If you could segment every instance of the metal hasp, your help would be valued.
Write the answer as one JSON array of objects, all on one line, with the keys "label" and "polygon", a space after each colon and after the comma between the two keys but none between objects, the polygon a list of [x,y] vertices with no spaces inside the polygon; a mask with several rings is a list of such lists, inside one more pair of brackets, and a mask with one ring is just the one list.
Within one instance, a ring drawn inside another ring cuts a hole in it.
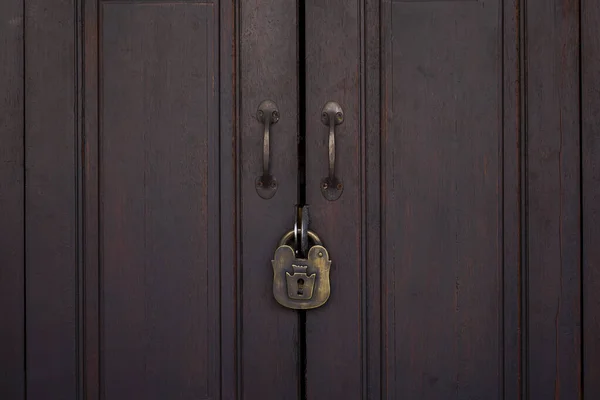
[{"label": "metal hasp", "polygon": [[274,176],[270,174],[270,127],[279,121],[279,111],[276,103],[270,100],[264,100],[259,106],[257,112],[257,118],[259,122],[263,123],[264,127],[263,136],[263,170],[262,175],[256,178],[255,183],[256,190],[259,196],[264,199],[270,199],[275,195],[278,186],[277,181]]},{"label": "metal hasp", "polygon": [[324,125],[329,127],[328,153],[329,157],[329,175],[321,180],[321,191],[324,197],[330,201],[335,201],[340,197],[343,191],[343,182],[339,178],[335,176],[335,126],[341,124],[344,119],[344,114],[340,105],[335,102],[327,102],[322,110],[321,119]]},{"label": "metal hasp", "polygon": [[300,258],[296,257],[294,248],[289,245],[296,235],[294,231],[289,231],[280,241],[272,261],[273,273],[273,293],[276,300],[280,305],[288,308],[305,310],[319,307],[326,303],[330,296],[330,280],[329,276],[331,264],[328,253],[318,236],[311,231],[308,231],[308,238],[314,243],[308,251],[307,258]]}]

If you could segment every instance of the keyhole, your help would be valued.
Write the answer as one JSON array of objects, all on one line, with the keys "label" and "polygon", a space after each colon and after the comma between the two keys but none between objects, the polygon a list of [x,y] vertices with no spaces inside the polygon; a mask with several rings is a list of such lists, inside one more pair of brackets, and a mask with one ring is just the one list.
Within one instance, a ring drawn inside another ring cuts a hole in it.
[{"label": "keyhole", "polygon": [[303,295],[303,290],[304,280],[302,279],[298,279],[297,283],[298,285],[298,289],[297,294],[299,295]]}]

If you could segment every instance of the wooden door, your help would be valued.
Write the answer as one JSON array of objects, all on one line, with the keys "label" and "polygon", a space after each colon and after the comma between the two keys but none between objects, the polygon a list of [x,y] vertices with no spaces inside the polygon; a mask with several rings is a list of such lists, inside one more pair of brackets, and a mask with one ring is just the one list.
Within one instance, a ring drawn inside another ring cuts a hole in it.
[{"label": "wooden door", "polygon": [[[1,196],[1,281],[0,399],[180,399],[289,398],[298,388],[297,315],[277,305],[272,299],[270,261],[277,242],[293,226],[297,189],[297,116],[296,7],[293,1],[260,1],[242,5],[224,1],[145,1],[71,0],[63,1],[9,0],[0,4],[0,69],[2,145]],[[281,116],[271,135],[271,170],[280,183],[273,202],[258,197],[254,183],[262,168],[263,127],[256,118],[257,107],[265,98],[277,102]]]},{"label": "wooden door", "polygon": [[[599,364],[598,293],[597,219],[598,209],[598,91],[598,5],[591,1],[421,1],[417,0],[351,1],[306,1],[307,91],[307,195],[312,211],[312,228],[322,236],[333,258],[331,299],[326,306],[307,314],[307,399],[549,399],[597,398],[600,394],[596,380]],[[327,172],[327,128],[320,123],[320,107],[330,99],[341,103],[346,121],[338,127],[336,163],[345,189],[339,200],[330,203],[320,194],[319,181]]]},{"label": "wooden door", "polygon": [[[589,399],[600,398],[600,252],[600,112],[600,4],[592,0],[287,0],[223,1],[9,0],[0,2],[0,282],[0,398],[5,399]],[[312,229],[322,238],[332,258],[331,297],[323,307],[302,313],[283,308],[273,299],[271,259],[279,238],[293,227],[295,205],[310,205]],[[322,108],[330,100],[342,105],[345,121],[336,127],[336,173],[343,182],[343,194],[331,202],[321,195],[321,179],[328,174],[327,128],[321,121]],[[255,114],[263,99],[276,102],[281,118],[270,130],[270,168],[278,183],[276,195],[267,201],[257,194],[255,182],[263,167],[263,127]]]}]

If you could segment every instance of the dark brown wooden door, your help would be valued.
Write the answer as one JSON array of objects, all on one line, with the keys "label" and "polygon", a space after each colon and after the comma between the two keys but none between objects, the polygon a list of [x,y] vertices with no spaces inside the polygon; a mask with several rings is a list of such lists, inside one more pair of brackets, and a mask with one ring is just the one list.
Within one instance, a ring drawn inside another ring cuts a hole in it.
[{"label": "dark brown wooden door", "polygon": [[[333,257],[331,299],[326,306],[307,314],[307,393],[309,399],[576,399],[600,397],[596,382],[600,365],[597,284],[600,265],[597,252],[598,178],[598,22],[600,6],[594,1],[430,1],[408,0],[360,1],[307,1],[307,147],[307,191],[313,219],[312,228],[322,235]],[[338,101],[346,112],[337,140],[339,173],[345,184],[342,198],[331,203],[321,196],[318,183],[326,173],[326,130],[319,121],[320,108],[328,100]]]},{"label": "dark brown wooden door", "polygon": [[[182,399],[291,398],[298,388],[297,315],[277,305],[272,299],[270,261],[278,239],[293,226],[297,187],[297,31],[295,3],[266,1],[245,5],[214,1],[136,1],[80,0],[64,1],[9,0],[0,4],[2,167],[1,174],[1,281],[0,399]],[[254,181],[261,171],[263,129],[255,116],[258,105],[266,98],[277,102],[282,118],[272,131],[272,169],[280,184],[274,201],[264,201],[255,192]]]},{"label": "dark brown wooden door", "polygon": [[[0,2],[0,399],[561,399],[600,398],[600,139],[600,4],[593,0],[293,0],[221,1],[9,0]],[[293,227],[296,204],[309,204],[312,230],[319,234],[332,257],[331,297],[323,307],[302,314],[279,306],[273,297],[271,259],[280,237]],[[336,127],[336,172],[344,182],[342,197],[330,202],[321,195],[320,180],[328,174],[327,129],[321,121],[321,109],[327,101],[337,101],[344,110],[344,123]],[[259,197],[254,183],[263,166],[263,127],[256,117],[257,106],[266,98],[277,103],[281,118],[271,129],[271,171],[279,183],[273,199]]]}]

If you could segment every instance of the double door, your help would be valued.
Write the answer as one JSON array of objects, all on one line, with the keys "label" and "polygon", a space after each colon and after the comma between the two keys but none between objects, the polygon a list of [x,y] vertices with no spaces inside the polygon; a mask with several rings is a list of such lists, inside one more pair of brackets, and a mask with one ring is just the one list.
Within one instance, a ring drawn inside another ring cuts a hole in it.
[{"label": "double door", "polygon": [[[575,399],[600,397],[599,262],[599,135],[600,5],[594,1],[440,0],[213,1],[11,0],[0,4],[3,133],[1,217],[2,249],[1,310],[3,316],[0,397],[40,399]],[[281,237],[295,227],[297,207],[309,205],[311,230],[319,235],[331,258],[331,296],[323,306],[302,312],[283,307],[274,299],[272,259]],[[333,126],[335,161],[331,170],[331,128],[322,113],[330,101],[340,105],[344,121]],[[268,162],[264,119],[256,112],[266,99],[277,106],[277,121],[269,124]]]}]

